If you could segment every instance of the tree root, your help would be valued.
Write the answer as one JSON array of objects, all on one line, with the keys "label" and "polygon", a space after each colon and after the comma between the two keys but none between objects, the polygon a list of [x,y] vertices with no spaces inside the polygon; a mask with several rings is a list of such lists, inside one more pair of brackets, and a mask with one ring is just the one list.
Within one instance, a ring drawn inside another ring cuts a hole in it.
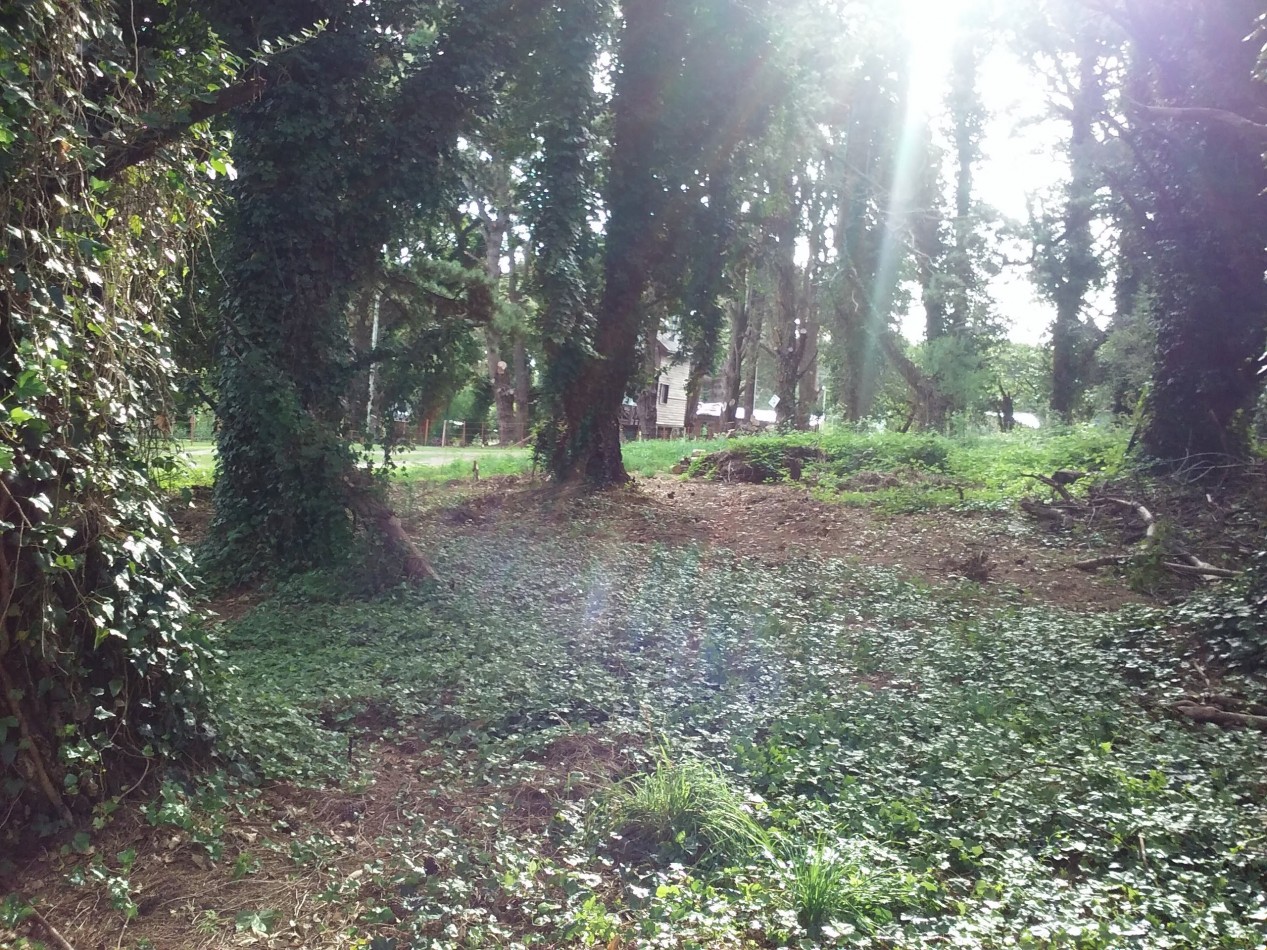
[{"label": "tree root", "polygon": [[50,777],[32,731],[27,717],[18,698],[19,693],[3,663],[3,654],[0,652],[0,689],[3,689],[11,711],[18,724],[20,735],[24,741],[27,757],[33,771],[36,782],[49,802],[61,817],[69,823],[74,819],[71,812]]},{"label": "tree root", "polygon": [[400,560],[405,578],[414,585],[427,580],[439,581],[439,576],[424,554],[406,532],[397,514],[367,485],[350,480],[348,485],[349,491],[349,506],[356,516],[377,528],[380,538],[389,553]]}]

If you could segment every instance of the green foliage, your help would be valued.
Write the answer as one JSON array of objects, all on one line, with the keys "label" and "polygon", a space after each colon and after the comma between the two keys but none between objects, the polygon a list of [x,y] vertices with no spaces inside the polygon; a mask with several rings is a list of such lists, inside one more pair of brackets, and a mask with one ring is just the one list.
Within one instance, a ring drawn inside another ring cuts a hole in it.
[{"label": "green foliage", "polygon": [[893,859],[866,841],[840,841],[833,844],[821,839],[814,843],[806,843],[786,862],[786,872],[790,878],[789,897],[799,923],[812,938],[831,937],[858,929],[871,933],[894,918],[891,909],[912,903],[913,885],[910,875],[886,866]]},{"label": "green foliage", "polygon": [[817,489],[820,497],[858,504],[877,504],[899,512],[966,503],[996,504],[1034,490],[1035,482],[1027,473],[1049,474],[1064,467],[1111,476],[1123,467],[1128,433],[1118,428],[1088,427],[963,436],[953,439],[931,433],[855,432],[845,431],[826,434],[799,433],[728,440],[722,453],[695,459],[689,473],[696,477],[728,477],[730,460],[737,460],[747,476],[770,482],[797,479]]},{"label": "green foliage", "polygon": [[716,767],[689,755],[674,759],[663,749],[652,773],[631,777],[608,791],[594,817],[596,831],[625,860],[639,861],[654,857],[666,862],[679,861],[694,863],[704,859],[713,864],[739,863],[768,847],[768,837],[752,815],[762,804],[759,799],[747,801]]},{"label": "green foliage", "polygon": [[1195,635],[1192,660],[1200,664],[1205,658],[1212,659],[1219,669],[1261,678],[1267,673],[1267,550],[1260,550],[1254,556],[1243,580],[1214,592],[1199,594],[1175,609],[1174,618]]},{"label": "green foliage", "polygon": [[[0,562],[0,596],[5,606],[0,641],[0,802],[6,833],[48,831],[47,817],[65,818],[118,791],[132,769],[168,755],[197,732],[198,672],[208,652],[189,627],[189,557],[175,540],[155,484],[149,429],[156,415],[169,410],[171,366],[161,318],[181,288],[181,262],[209,219],[211,178],[229,170],[221,136],[180,123],[180,113],[234,80],[237,66],[197,21],[174,16],[126,39],[114,3],[12,4],[0,19],[0,186],[0,308],[5,330],[0,348],[0,471],[5,489],[0,514],[5,543]],[[180,55],[176,46],[193,46],[198,56]]]},{"label": "green foliage", "polygon": [[[243,774],[321,781],[373,762],[375,742],[425,744],[399,826],[385,831],[398,863],[377,873],[409,910],[391,932],[419,947],[451,946],[450,926],[475,946],[673,941],[676,946],[924,946],[937,940],[982,947],[1069,945],[1084,948],[1255,948],[1265,919],[1261,740],[1253,734],[1200,729],[1159,714],[1185,676],[1160,614],[1129,611],[1117,617],[965,598],[961,590],[914,585],[889,573],[809,558],[774,565],[710,552],[498,534],[452,541],[438,552],[456,584],[428,593],[400,590],[371,601],[347,594],[336,578],[296,581],[227,630],[222,643],[237,671],[218,689]],[[340,841],[294,839],[305,867],[335,866]],[[488,917],[487,904],[532,911]],[[433,855],[442,872],[428,873],[418,855]],[[436,810],[432,795],[462,806]],[[647,754],[663,740],[673,754]]]}]

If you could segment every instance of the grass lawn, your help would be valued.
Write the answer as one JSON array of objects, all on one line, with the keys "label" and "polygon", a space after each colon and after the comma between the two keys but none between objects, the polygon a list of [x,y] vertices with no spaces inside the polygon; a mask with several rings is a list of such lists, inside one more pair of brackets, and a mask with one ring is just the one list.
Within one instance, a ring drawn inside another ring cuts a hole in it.
[{"label": "grass lawn", "polygon": [[[481,477],[525,474],[532,469],[532,448],[503,448],[494,446],[442,447],[411,447],[393,457],[398,468],[394,476],[405,481],[443,481],[472,478],[472,463],[478,462]],[[631,473],[647,476],[666,471],[697,448],[709,448],[719,443],[676,440],[628,443],[624,449],[625,462]],[[175,476],[168,481],[168,487],[175,488],[196,485],[210,485],[214,477],[215,447],[213,442],[180,442],[177,446],[177,467]]]}]

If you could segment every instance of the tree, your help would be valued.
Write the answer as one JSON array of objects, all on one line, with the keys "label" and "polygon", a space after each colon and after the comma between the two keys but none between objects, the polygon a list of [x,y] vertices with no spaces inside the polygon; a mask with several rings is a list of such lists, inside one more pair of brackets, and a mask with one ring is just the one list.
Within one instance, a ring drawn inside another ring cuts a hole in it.
[{"label": "tree", "polygon": [[[285,77],[235,119],[234,155],[241,173],[231,189],[233,203],[225,265],[215,520],[215,563],[232,576],[326,565],[349,547],[352,509],[377,526],[412,577],[431,570],[392,515],[364,484],[345,433],[347,385],[356,368],[349,358],[347,307],[366,275],[376,271],[385,249],[406,239],[410,225],[435,212],[458,187],[457,139],[484,102],[503,62],[499,30],[511,28],[501,4],[468,2],[455,9],[415,3],[339,5],[323,32],[284,54]],[[303,0],[280,0],[262,11],[227,2],[219,9],[221,33],[247,45],[258,35],[288,35],[311,25],[312,6]],[[437,31],[417,29],[425,11],[439,16]]]},{"label": "tree", "polygon": [[1261,386],[1256,364],[1267,340],[1267,284],[1267,218],[1263,195],[1267,180],[1261,154],[1264,137],[1254,127],[1267,113],[1264,87],[1253,78],[1258,49],[1245,41],[1262,9],[1248,0],[1228,0],[1215,4],[1168,0],[1121,13],[1118,18],[1131,42],[1124,135],[1136,161],[1129,194],[1147,263],[1148,302],[1158,341],[1141,444],[1149,455],[1165,465],[1206,464],[1220,457],[1244,458],[1250,452],[1250,417]]},{"label": "tree", "polygon": [[176,538],[150,469],[155,419],[170,405],[172,372],[162,315],[181,290],[181,264],[209,221],[215,176],[228,172],[223,140],[205,122],[259,93],[259,82],[239,82],[238,66],[197,18],[165,7],[135,21],[99,0],[69,0],[63,3],[7,5],[0,14],[0,257],[0,368],[5,396],[0,419],[0,601],[0,812],[18,819],[8,829],[48,830],[47,818],[66,818],[142,776],[154,760],[187,748],[199,733],[198,673],[208,654],[184,623],[189,612],[188,555]]},{"label": "tree", "polygon": [[[638,347],[652,323],[647,297],[654,285],[669,289],[677,300],[688,298],[688,274],[708,287],[724,269],[706,258],[721,251],[712,241],[697,251],[675,245],[683,236],[675,229],[693,217],[689,199],[729,205],[724,182],[737,147],[749,138],[765,97],[763,62],[768,36],[760,5],[718,0],[682,9],[666,0],[651,0],[623,8],[611,120],[611,149],[604,192],[606,217],[602,288],[588,353],[580,341],[556,351],[549,389],[556,411],[552,426],[543,435],[539,450],[555,477],[603,486],[627,481],[620,453],[619,415],[622,402],[639,370]],[[698,296],[694,312],[714,327],[720,324],[720,309],[712,303],[700,308]],[[576,292],[569,290],[576,328],[584,328]],[[725,207],[711,207],[712,214],[724,215]]]},{"label": "tree", "polygon": [[1084,313],[1090,291],[1102,285],[1108,271],[1096,242],[1093,226],[1104,211],[1098,193],[1105,180],[1104,167],[1111,151],[1096,138],[1106,113],[1106,76],[1111,58],[1120,53],[1121,43],[1108,38],[1117,35],[1107,18],[1083,6],[1054,3],[1037,9],[1021,38],[1045,78],[1053,99],[1052,111],[1068,125],[1067,155],[1070,175],[1061,192],[1058,212],[1037,216],[1030,222],[1035,246],[1033,276],[1038,292],[1055,306],[1056,314],[1051,329],[1051,412],[1065,423],[1072,422],[1093,380],[1094,357],[1104,337]]},{"label": "tree", "polygon": [[859,422],[871,413],[879,377],[882,353],[898,351],[883,345],[897,303],[905,209],[895,199],[901,161],[899,148],[906,120],[906,78],[890,64],[903,58],[901,50],[879,47],[863,62],[853,79],[853,97],[835,105],[841,112],[833,123],[837,138],[830,166],[837,197],[834,244],[838,276],[829,290],[833,306],[832,342],[837,370],[836,386],[848,421]]}]

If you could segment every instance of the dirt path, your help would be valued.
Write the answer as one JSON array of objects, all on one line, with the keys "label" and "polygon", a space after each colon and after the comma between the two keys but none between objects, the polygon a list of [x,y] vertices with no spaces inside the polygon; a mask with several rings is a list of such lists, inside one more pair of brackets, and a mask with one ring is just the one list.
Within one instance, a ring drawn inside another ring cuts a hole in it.
[{"label": "dirt path", "polygon": [[[458,506],[438,509],[441,533],[488,530],[554,534],[566,525],[607,533],[628,541],[672,544],[703,543],[774,561],[809,553],[845,559],[858,564],[893,567],[932,584],[966,579],[981,582],[987,591],[1019,593],[1040,601],[1075,608],[1107,609],[1138,599],[1118,577],[1089,575],[1070,566],[1088,554],[1011,512],[937,512],[891,515],[873,509],[822,503],[811,498],[806,490],[785,486],[692,481],[660,476],[636,481],[635,489],[591,497],[546,488],[526,487],[518,480],[491,480]],[[425,515],[414,518],[414,528],[424,535],[436,530]]]}]

